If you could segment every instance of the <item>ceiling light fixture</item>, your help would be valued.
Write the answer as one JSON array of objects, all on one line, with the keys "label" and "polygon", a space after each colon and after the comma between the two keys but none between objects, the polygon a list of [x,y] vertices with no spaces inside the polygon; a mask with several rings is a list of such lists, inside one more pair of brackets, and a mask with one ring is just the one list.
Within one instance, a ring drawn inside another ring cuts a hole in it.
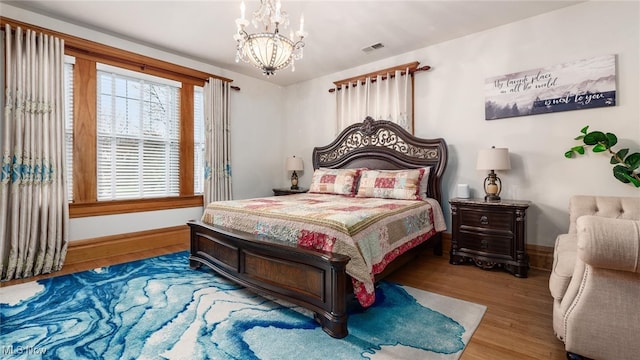
[{"label": "ceiling light fixture", "polygon": [[287,37],[280,34],[280,26],[284,31],[289,25],[288,13],[282,10],[280,0],[261,0],[260,8],[253,14],[251,22],[256,29],[264,29],[264,32],[248,33],[247,28],[249,22],[245,17],[245,5],[243,0],[240,5],[241,17],[236,19],[237,33],[233,36],[237,43],[236,62],[242,61],[249,62],[261,70],[265,76],[274,75],[277,70],[281,70],[291,65],[293,71],[295,71],[294,61],[302,59],[303,55],[304,39],[308,34],[304,31],[304,18],[301,14],[299,30]]}]

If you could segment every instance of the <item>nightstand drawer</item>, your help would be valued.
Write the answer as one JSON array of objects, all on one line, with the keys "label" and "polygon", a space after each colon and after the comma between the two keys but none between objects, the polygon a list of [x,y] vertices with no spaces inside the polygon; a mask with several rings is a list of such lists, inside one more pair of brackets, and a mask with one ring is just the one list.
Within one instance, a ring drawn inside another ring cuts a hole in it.
[{"label": "nightstand drawer", "polygon": [[510,232],[513,228],[514,218],[514,212],[502,212],[472,209],[463,207],[459,209],[460,215],[460,224],[464,224],[465,226],[478,228],[481,229],[502,230]]},{"label": "nightstand drawer", "polygon": [[479,253],[489,253],[495,256],[502,256],[508,259],[513,258],[513,251],[512,247],[513,241],[513,237],[505,236],[500,236],[464,231],[462,228],[459,233],[459,237],[457,245],[459,250],[465,251],[471,251]]}]

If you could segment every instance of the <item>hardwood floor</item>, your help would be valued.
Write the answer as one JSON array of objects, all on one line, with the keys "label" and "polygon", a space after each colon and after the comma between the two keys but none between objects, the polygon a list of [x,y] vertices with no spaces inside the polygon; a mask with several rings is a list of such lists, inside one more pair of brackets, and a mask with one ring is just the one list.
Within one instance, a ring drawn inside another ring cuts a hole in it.
[{"label": "hardwood floor", "polygon": [[552,325],[552,300],[548,287],[549,272],[530,268],[527,279],[517,278],[502,270],[484,270],[472,265],[449,265],[447,255],[437,257],[427,252],[392,274],[389,279],[413,287],[487,306],[487,311],[461,358],[465,360],[485,359],[489,360],[502,359],[566,359],[563,343],[554,336]]},{"label": "hardwood floor", "polygon": [[[554,336],[552,328],[552,300],[548,288],[549,273],[541,270],[531,269],[528,278],[521,279],[499,270],[483,270],[472,265],[449,265],[447,256],[437,257],[428,251],[390,275],[389,280],[425,290],[487,306],[487,311],[461,358],[463,360],[485,359],[489,360],[506,359],[566,359],[563,344]],[[61,272],[34,278],[17,280],[1,283],[2,287],[43,278],[81,271],[112,264],[120,263],[186,250],[188,246],[177,245],[157,249],[84,262],[64,267]]]},{"label": "hardwood floor", "polygon": [[18,279],[5,282],[0,282],[0,287],[4,287],[36,280],[78,272],[93,269],[110,265],[128,262],[162,255],[181,251],[188,250],[190,246],[186,245],[174,245],[165,247],[157,248],[150,250],[136,252],[132,252],[125,255],[122,255],[106,257],[83,262],[79,262],[69,265],[65,265],[62,270],[51,274],[46,274],[24,279]]}]

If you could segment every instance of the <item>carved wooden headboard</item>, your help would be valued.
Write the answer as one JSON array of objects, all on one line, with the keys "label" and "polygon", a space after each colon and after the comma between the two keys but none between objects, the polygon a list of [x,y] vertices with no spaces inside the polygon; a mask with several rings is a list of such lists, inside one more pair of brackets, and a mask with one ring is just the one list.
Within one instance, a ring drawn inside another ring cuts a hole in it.
[{"label": "carved wooden headboard", "polygon": [[427,195],[441,202],[441,179],[447,164],[448,150],[445,140],[441,138],[431,139],[422,139],[414,136],[398,125],[389,121],[378,120],[368,117],[361,123],[353,124],[342,131],[333,142],[328,145],[314,148],[312,157],[314,169],[321,168],[348,168],[365,167],[371,169],[392,170],[418,168],[431,166]]}]

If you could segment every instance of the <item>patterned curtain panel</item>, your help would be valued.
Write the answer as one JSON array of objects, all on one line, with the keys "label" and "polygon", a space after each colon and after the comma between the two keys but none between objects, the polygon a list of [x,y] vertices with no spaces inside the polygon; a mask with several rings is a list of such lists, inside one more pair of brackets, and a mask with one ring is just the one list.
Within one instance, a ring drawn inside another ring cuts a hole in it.
[{"label": "patterned curtain panel", "polygon": [[228,200],[232,199],[232,185],[230,152],[229,95],[230,87],[228,82],[213,78],[209,78],[208,82],[204,85],[205,147],[204,196],[205,204],[215,201]]},{"label": "patterned curtain panel", "polygon": [[[411,118],[412,101],[413,97],[411,79],[411,75],[402,75],[402,71],[398,70],[393,73],[360,80],[356,84],[345,84],[336,89],[338,132],[350,125],[364,120],[367,115],[378,120],[388,120],[400,125],[408,131],[413,134],[413,122]],[[407,74],[409,69],[405,69]]]},{"label": "patterned curtain panel", "polygon": [[69,220],[64,163],[65,156],[63,71],[64,67],[64,40],[20,28],[13,29],[7,24],[4,32],[5,54],[5,104],[2,125],[2,169],[0,180],[0,234],[2,241],[0,253],[1,280],[29,277],[61,270],[67,251]]}]

